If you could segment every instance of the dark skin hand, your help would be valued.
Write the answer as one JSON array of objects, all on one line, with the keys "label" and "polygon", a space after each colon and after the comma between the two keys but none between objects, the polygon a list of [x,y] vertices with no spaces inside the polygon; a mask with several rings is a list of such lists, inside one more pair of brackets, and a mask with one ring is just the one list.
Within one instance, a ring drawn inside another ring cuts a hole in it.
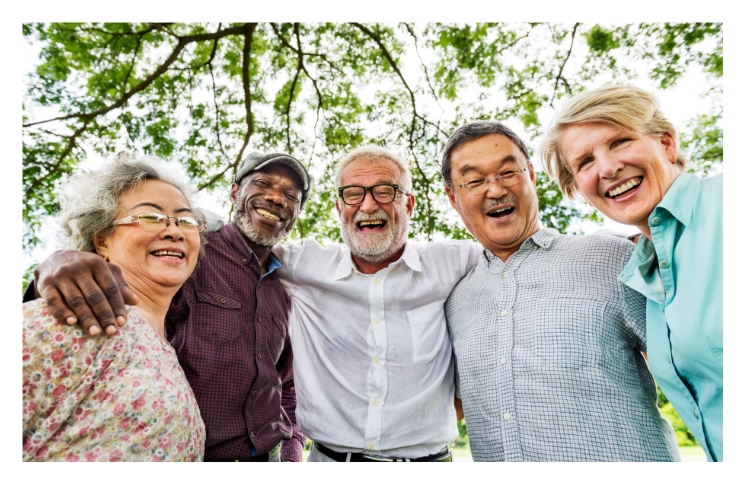
[{"label": "dark skin hand", "polygon": [[137,305],[138,299],[123,279],[120,268],[105,261],[98,255],[87,252],[62,250],[54,253],[34,270],[36,295],[44,299],[53,314],[59,322],[73,325],[79,321],[85,332],[91,336],[99,335],[103,330],[105,334],[110,336],[117,333],[117,328],[125,324],[127,312],[125,305]]},{"label": "dark skin hand", "polygon": [[454,403],[456,410],[457,417],[457,421],[463,420],[464,416],[462,404],[462,400],[456,397],[454,397]]}]

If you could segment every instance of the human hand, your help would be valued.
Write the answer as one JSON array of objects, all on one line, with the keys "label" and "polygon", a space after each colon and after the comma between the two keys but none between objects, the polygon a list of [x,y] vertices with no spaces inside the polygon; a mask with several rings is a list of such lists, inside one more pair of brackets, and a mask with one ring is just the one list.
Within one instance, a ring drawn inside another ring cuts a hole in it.
[{"label": "human hand", "polygon": [[127,310],[125,304],[134,305],[138,303],[138,299],[124,280],[120,268],[105,261],[97,255],[82,251],[56,251],[35,269],[35,286],[38,296],[43,298],[59,322],[71,325],[79,322],[88,335],[93,336],[100,334],[103,328],[105,334],[110,336],[116,334],[118,326],[123,326],[126,321]]}]

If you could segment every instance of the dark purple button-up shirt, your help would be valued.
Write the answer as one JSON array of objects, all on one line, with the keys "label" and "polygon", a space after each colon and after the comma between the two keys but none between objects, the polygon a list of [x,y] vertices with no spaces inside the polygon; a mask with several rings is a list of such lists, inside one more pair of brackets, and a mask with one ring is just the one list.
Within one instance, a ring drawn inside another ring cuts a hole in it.
[{"label": "dark purple button-up shirt", "polygon": [[292,355],[287,324],[291,301],[272,270],[280,263],[271,256],[270,271],[263,275],[257,258],[232,222],[213,234],[209,234],[204,256],[193,274],[174,297],[166,319],[166,332],[196,397],[207,432],[205,460],[245,460],[251,456],[253,443],[256,455],[267,453],[283,440],[282,460],[301,461],[304,438],[296,424],[295,413],[296,401],[292,370]]}]

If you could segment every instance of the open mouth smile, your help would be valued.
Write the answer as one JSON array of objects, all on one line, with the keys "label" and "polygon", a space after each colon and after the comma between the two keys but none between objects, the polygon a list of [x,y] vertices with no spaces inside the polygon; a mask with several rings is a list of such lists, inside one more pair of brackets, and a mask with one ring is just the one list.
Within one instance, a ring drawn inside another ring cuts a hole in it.
[{"label": "open mouth smile", "polygon": [[264,209],[260,208],[255,208],[255,211],[259,214],[268,219],[276,221],[281,221],[280,217]]},{"label": "open mouth smile", "polygon": [[614,199],[625,195],[636,188],[642,183],[643,177],[636,177],[631,179],[622,185],[612,190],[607,191],[605,195],[610,198]]},{"label": "open mouth smile", "polygon": [[507,217],[515,211],[515,207],[509,206],[511,207],[506,207],[494,209],[488,212],[487,215],[488,217],[500,219]]},{"label": "open mouth smile", "polygon": [[383,229],[387,225],[387,221],[380,219],[375,219],[373,220],[367,220],[359,221],[356,225],[357,229],[362,232],[367,232],[374,231],[378,229]]},{"label": "open mouth smile", "polygon": [[154,251],[150,253],[154,256],[159,257],[173,258],[182,259],[185,257],[184,253],[179,251],[165,250],[157,250],[159,251]]}]

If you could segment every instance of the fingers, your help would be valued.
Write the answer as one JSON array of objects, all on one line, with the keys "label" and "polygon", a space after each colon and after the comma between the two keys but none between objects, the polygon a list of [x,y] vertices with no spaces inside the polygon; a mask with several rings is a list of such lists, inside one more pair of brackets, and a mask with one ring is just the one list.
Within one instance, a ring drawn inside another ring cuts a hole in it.
[{"label": "fingers", "polygon": [[[78,319],[75,313],[69,309],[65,299],[61,294],[56,287],[47,286],[40,295],[45,301],[52,313],[59,322],[71,325],[77,323]],[[85,331],[90,335],[94,336],[101,332],[99,328],[94,328],[92,334],[89,330]],[[79,301],[81,297],[77,297],[71,294],[71,300]]]},{"label": "fingers", "polygon": [[43,297],[58,320],[70,324],[79,323],[87,334],[94,336],[103,332],[107,335],[117,334],[117,327],[125,324],[127,313],[126,304],[137,304],[137,297],[127,285],[119,268],[106,262],[95,254],[76,251],[58,251],[38,267],[35,272],[39,294]]}]

